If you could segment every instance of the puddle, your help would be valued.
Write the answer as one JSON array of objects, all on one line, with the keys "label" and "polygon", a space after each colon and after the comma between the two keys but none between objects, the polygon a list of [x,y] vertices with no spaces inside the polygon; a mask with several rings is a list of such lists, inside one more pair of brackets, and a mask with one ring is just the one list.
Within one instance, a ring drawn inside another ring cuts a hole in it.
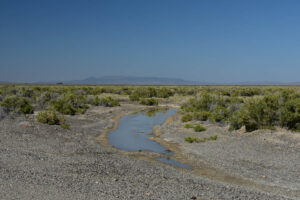
[{"label": "puddle", "polygon": [[[139,113],[127,115],[119,119],[119,124],[117,129],[112,131],[108,135],[108,141],[110,145],[116,148],[127,151],[146,151],[144,150],[155,152],[163,155],[164,156],[171,156],[174,154],[158,143],[149,139],[149,134],[152,133],[152,128],[157,125],[161,124],[170,116],[176,113],[177,109],[169,108],[171,109],[153,109],[149,111],[144,111]],[[190,168],[186,165],[173,160],[169,160],[163,157],[156,159],[156,160],[173,165],[184,168]]]},{"label": "puddle", "polygon": [[192,166],[181,163],[174,160],[169,159],[163,157],[159,158],[155,159],[155,160],[166,163],[172,165],[174,165],[181,168],[192,169]]}]

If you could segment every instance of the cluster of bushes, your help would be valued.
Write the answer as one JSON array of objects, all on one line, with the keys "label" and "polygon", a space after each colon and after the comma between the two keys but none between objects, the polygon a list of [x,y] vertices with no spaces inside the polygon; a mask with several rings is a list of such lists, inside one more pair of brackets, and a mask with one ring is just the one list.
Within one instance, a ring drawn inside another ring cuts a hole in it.
[{"label": "cluster of bushes", "polygon": [[74,115],[78,113],[82,114],[86,111],[88,107],[85,100],[84,96],[80,95],[70,94],[64,94],[58,99],[56,99],[52,100],[50,104],[53,109],[63,114],[68,115]]},{"label": "cluster of bushes", "polygon": [[193,137],[189,136],[184,139],[186,142],[192,143],[196,142],[194,143],[204,142],[212,140],[217,140],[218,136],[219,135],[214,135],[216,136],[206,137],[201,138],[195,137]]},{"label": "cluster of bushes", "polygon": [[296,90],[285,89],[270,91],[264,91],[265,95],[255,96],[261,93],[260,89],[255,90],[253,89],[243,89],[241,94],[248,97],[235,97],[212,94],[205,92],[203,92],[200,96],[192,98],[186,103],[181,106],[181,109],[183,113],[181,120],[185,122],[193,120],[216,122],[226,123],[230,123],[230,130],[236,130],[244,126],[248,132],[260,129],[274,129],[275,126],[279,126],[286,127],[291,130],[300,131],[300,95]]},{"label": "cluster of bushes", "polygon": [[148,87],[140,86],[70,86],[58,85],[54,86],[6,85],[7,86],[0,85],[0,105],[5,112],[13,112],[25,114],[30,114],[34,112],[34,107],[40,109],[52,109],[63,114],[72,115],[85,112],[89,105],[118,106],[120,102],[110,97],[99,99],[97,96],[104,93],[128,95],[131,101],[136,101],[145,105],[158,105],[157,98],[168,98],[174,95],[179,95],[184,96],[188,95],[193,97],[181,106],[182,118],[182,122],[187,122],[192,120],[207,121],[214,123],[230,124],[230,129],[234,130],[245,126],[247,131],[251,131],[264,128],[273,128],[277,126],[285,127],[291,130],[300,131],[300,118],[299,87],[285,87],[225,86],[155,86]]},{"label": "cluster of bushes", "polygon": [[185,126],[183,127],[188,128],[193,128],[195,132],[199,132],[206,131],[206,128],[202,126],[199,124],[195,125],[189,124],[185,124]]},{"label": "cluster of bushes", "polygon": [[91,104],[95,106],[99,106],[102,105],[100,106],[111,107],[120,106],[120,104],[117,100],[112,98],[113,97],[108,96],[110,97],[102,97],[101,99],[97,96],[92,100]]},{"label": "cluster of bushes", "polygon": [[63,115],[57,115],[55,111],[51,110],[45,110],[47,111],[42,111],[38,113],[37,118],[37,122],[46,124],[51,125],[60,125],[62,128],[69,129],[69,126],[66,122],[65,117],[64,119]]},{"label": "cluster of bushes", "polygon": [[167,98],[174,95],[174,91],[168,88],[157,88],[149,87],[147,88],[139,88],[132,92],[129,97],[130,101],[140,101],[140,99],[149,98],[157,97],[158,98]]},{"label": "cluster of bushes", "polygon": [[3,107],[4,111],[8,113],[13,112],[19,113],[22,114],[33,114],[34,110],[33,106],[32,106],[26,98],[17,96],[18,95],[11,95],[13,96],[8,96],[1,102],[0,106]]},{"label": "cluster of bushes", "polygon": [[143,98],[141,99],[140,99],[139,103],[143,105],[152,106],[158,105],[158,101],[156,99],[152,98]]}]

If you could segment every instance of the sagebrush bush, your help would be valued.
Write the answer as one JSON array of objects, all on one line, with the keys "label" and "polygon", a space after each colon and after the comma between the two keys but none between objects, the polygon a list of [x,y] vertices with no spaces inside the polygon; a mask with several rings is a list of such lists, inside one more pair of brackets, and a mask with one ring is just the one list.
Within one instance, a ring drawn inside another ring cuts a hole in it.
[{"label": "sagebrush bush", "polygon": [[57,111],[63,114],[70,115],[74,115],[78,113],[82,114],[86,111],[88,107],[84,98],[85,97],[72,94],[65,94],[67,95],[63,95],[60,99],[54,100],[51,101],[51,106]]},{"label": "sagebrush bush", "polygon": [[195,127],[191,124],[185,124],[185,126],[183,127],[188,128],[193,128]]},{"label": "sagebrush bush", "polygon": [[14,112],[24,114],[33,114],[34,110],[33,106],[29,104],[28,100],[23,97],[20,97],[16,95],[11,95],[13,96],[7,96],[0,104],[7,113],[12,112]]},{"label": "sagebrush bush", "polygon": [[57,115],[55,111],[51,110],[47,110],[45,111],[40,111],[37,116],[36,121],[37,119],[37,122],[46,124],[51,125],[60,125],[62,128],[69,129],[69,126],[66,122],[65,117],[64,119],[63,115]]},{"label": "sagebrush bush", "polygon": [[194,137],[188,136],[189,137],[185,137],[184,141],[185,139],[185,141],[190,143],[197,142],[198,143],[200,139],[198,137]]},{"label": "sagebrush bush", "polygon": [[116,100],[109,96],[110,97],[105,97],[101,98],[100,103],[99,101],[100,105],[107,107],[111,107],[120,106],[120,103]]},{"label": "sagebrush bush", "polygon": [[227,115],[227,111],[225,107],[221,107],[219,106],[215,108],[210,114],[209,120],[212,122],[220,122],[226,119]]},{"label": "sagebrush bush", "polygon": [[194,112],[193,115],[193,119],[201,121],[207,121],[211,113],[208,111],[202,111],[198,112]]},{"label": "sagebrush bush", "polygon": [[183,115],[182,114],[181,121],[183,122],[187,122],[192,120],[193,118],[194,117],[190,114],[188,113]]},{"label": "sagebrush bush", "polygon": [[280,122],[281,126],[288,127],[288,128],[293,130],[300,131],[300,98],[295,99],[287,100],[283,105],[280,110]]},{"label": "sagebrush bush", "polygon": [[100,104],[100,100],[98,96],[97,96],[91,100],[90,104],[95,106],[99,106]]},{"label": "sagebrush bush", "polygon": [[195,132],[199,132],[206,131],[206,128],[198,124],[199,125],[194,126],[193,128]]},{"label": "sagebrush bush", "polygon": [[196,142],[196,143],[209,141],[212,140],[217,140],[218,136],[219,135],[214,135],[216,136],[207,137],[209,138],[205,137],[201,138],[201,139],[197,137],[190,137],[190,136],[185,138],[184,140],[187,142],[191,143]]},{"label": "sagebrush bush", "polygon": [[240,111],[237,111],[235,112],[231,115],[229,120],[230,126],[229,130],[232,131],[232,130],[236,130],[240,129],[243,125],[243,122],[242,117]]},{"label": "sagebrush bush", "polygon": [[38,112],[37,117],[37,122],[51,125],[59,125],[63,123],[64,121],[61,115],[60,117],[54,112],[56,111],[52,111],[48,110],[50,111],[44,111]]},{"label": "sagebrush bush", "polygon": [[152,98],[141,98],[139,103],[143,105],[153,106],[158,105],[158,101],[156,99]]}]

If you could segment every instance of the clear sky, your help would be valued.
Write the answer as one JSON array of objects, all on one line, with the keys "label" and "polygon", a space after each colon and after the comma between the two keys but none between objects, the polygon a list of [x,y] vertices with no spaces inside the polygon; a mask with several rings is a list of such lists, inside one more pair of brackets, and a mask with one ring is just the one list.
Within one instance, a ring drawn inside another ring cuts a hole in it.
[{"label": "clear sky", "polygon": [[175,77],[190,80],[218,82],[264,81],[276,81],[289,82],[300,81],[300,0],[294,0],[119,0],[72,0],[68,1],[60,0],[0,0],[0,81],[12,81],[31,82],[38,81],[83,79],[92,76],[97,77],[109,75],[122,75],[168,77]]}]

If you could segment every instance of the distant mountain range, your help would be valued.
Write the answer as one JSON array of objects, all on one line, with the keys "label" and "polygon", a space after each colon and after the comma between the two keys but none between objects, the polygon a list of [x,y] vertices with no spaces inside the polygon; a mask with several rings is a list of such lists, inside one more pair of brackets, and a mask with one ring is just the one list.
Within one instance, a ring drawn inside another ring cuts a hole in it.
[{"label": "distant mountain range", "polygon": [[[94,77],[90,77],[82,80],[59,81],[36,82],[32,84],[57,84],[84,85],[300,85],[300,82],[291,82],[287,83],[285,82],[267,81],[263,81],[257,82],[259,81],[237,82],[228,83],[216,82],[210,82],[190,81],[177,78],[170,78],[150,77],[146,77],[126,76],[103,76],[98,78]],[[8,82],[0,81],[0,84],[4,84],[9,83],[14,84],[14,82]]]},{"label": "distant mountain range", "polygon": [[209,82],[191,81],[182,79],[174,78],[166,78],[150,77],[146,77],[124,76],[104,76],[102,77],[97,77],[99,78],[92,77],[86,78],[88,79],[67,81],[63,82],[65,84],[88,84],[94,85],[92,84],[98,85],[96,84],[103,85],[300,85],[300,82],[293,82],[287,83],[272,81],[259,81],[261,82],[256,81],[240,82],[225,83]]},{"label": "distant mountain range", "polygon": [[124,76],[105,76],[97,78],[93,77],[92,77],[82,80],[75,80],[62,82],[65,84],[90,84],[117,85],[167,85],[190,85],[197,84],[197,82],[174,78],[168,78],[148,77],[144,77]]}]

